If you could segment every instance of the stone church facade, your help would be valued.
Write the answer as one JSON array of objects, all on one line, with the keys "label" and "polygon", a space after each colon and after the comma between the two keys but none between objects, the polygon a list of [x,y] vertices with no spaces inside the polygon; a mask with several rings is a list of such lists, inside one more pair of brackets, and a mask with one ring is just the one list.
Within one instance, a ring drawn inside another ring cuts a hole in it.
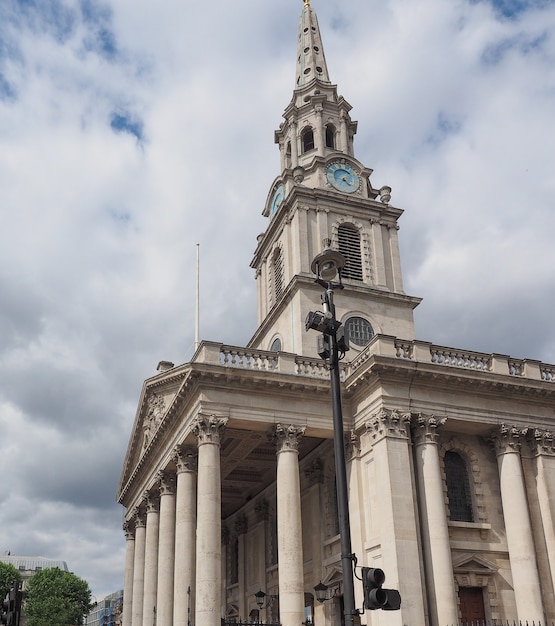
[{"label": "stone church facade", "polygon": [[[373,188],[371,170],[355,158],[354,141],[357,125],[350,117],[350,106],[330,81],[315,11],[307,0],[300,19],[295,90],[275,137],[281,155],[281,172],[271,186],[263,212],[269,225],[259,237],[252,263],[257,279],[259,326],[246,348],[202,342],[189,364],[160,363],[157,374],[144,383],[118,490],[118,500],[125,508],[126,549],[123,626],[219,626],[223,621],[280,622],[283,626],[342,625],[342,578],[335,481],[329,371],[317,352],[315,333],[304,330],[307,312],[321,309],[321,288],[315,283],[310,262],[327,245],[342,252],[347,260],[335,305],[352,347],[340,364],[352,543],[357,558],[356,577],[362,566],[383,568],[387,586],[399,589],[403,600],[400,611],[365,611],[360,622],[369,625],[446,626],[474,620],[549,623],[555,620],[555,417],[555,365],[440,346],[416,339],[412,312],[421,300],[403,292],[397,233],[402,210],[392,205],[390,187]],[[314,586],[327,584],[327,601],[317,602]],[[363,608],[363,584],[355,580],[356,607]]]}]

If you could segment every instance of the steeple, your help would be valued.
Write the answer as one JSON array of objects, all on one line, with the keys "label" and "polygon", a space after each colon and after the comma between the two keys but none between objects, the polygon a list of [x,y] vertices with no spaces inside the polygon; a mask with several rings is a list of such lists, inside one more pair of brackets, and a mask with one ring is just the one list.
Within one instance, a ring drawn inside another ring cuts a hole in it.
[{"label": "steeple", "polygon": [[304,9],[300,18],[299,31],[296,80],[296,89],[306,85],[316,78],[320,81],[328,83],[330,82],[318,23],[316,15],[310,5],[310,0],[304,0]]},{"label": "steeple", "polygon": [[413,310],[420,300],[404,295],[397,237],[397,221],[403,211],[390,205],[391,190],[387,185],[376,190],[370,182],[371,170],[355,158],[354,139],[358,124],[350,118],[351,105],[338,93],[336,85],[330,82],[318,21],[309,0],[304,0],[298,33],[295,87],[292,98],[283,115],[284,120],[274,135],[280,151],[280,173],[270,187],[263,213],[269,219],[267,230],[258,237],[258,244],[251,266],[257,271],[259,327],[249,343],[250,347],[316,356],[314,338],[305,332],[304,321],[308,312],[320,306],[321,289],[315,284],[311,266],[312,259],[322,251],[324,240],[346,257],[343,273],[344,288],[336,305],[338,317],[352,341],[354,354],[368,343],[373,335],[378,333],[408,338],[414,338]]}]

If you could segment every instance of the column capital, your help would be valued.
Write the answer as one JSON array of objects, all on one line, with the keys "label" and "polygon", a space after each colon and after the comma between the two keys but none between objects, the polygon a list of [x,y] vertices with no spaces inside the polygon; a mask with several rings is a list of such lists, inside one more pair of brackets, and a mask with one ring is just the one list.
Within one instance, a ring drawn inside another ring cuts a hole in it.
[{"label": "column capital", "polygon": [[146,527],[146,510],[144,506],[139,506],[134,509],[133,514],[133,521],[135,528],[142,527]]},{"label": "column capital", "polygon": [[245,534],[248,530],[248,519],[245,514],[241,514],[236,518],[235,523],[235,531],[237,535]]},{"label": "column capital", "polygon": [[288,427],[278,423],[274,426],[272,434],[272,440],[275,442],[278,454],[284,451],[298,451],[298,447],[300,440],[304,434],[306,427],[302,426],[298,426],[291,424]]},{"label": "column capital", "polygon": [[157,480],[159,484],[159,490],[161,496],[166,495],[175,495],[176,491],[176,473],[168,471],[164,471],[160,471],[157,475]]},{"label": "column capital", "polygon": [[209,415],[199,413],[194,422],[192,430],[198,441],[198,445],[209,443],[219,444],[225,430],[228,419],[227,417],[218,416],[213,414]]},{"label": "column capital", "polygon": [[145,492],[144,497],[145,501],[146,513],[158,512],[159,510],[160,501],[159,490],[155,488],[153,490]]},{"label": "column capital", "polygon": [[551,431],[535,428],[532,434],[531,443],[532,452],[536,455],[540,455],[555,456],[555,433]]},{"label": "column capital", "polygon": [[365,424],[367,433],[371,434],[374,441],[378,441],[386,437],[408,440],[408,429],[411,419],[410,413],[403,413],[395,409],[383,408],[372,416]]},{"label": "column capital", "polygon": [[503,424],[491,435],[491,442],[493,443],[497,456],[511,452],[519,453],[521,448],[522,442],[528,431],[528,428],[521,428],[514,425],[509,425]]},{"label": "column capital", "polygon": [[324,483],[324,465],[322,460],[320,457],[316,457],[305,469],[304,472],[309,484],[311,485],[320,484]]},{"label": "column capital", "polygon": [[135,536],[135,520],[132,518],[133,519],[127,520],[123,523],[123,529],[126,541],[134,540]]},{"label": "column capital", "polygon": [[269,520],[269,508],[270,510],[269,502],[264,498],[260,498],[255,504],[255,509],[256,519],[258,522],[265,521]]},{"label": "column capital", "polygon": [[432,443],[437,444],[438,436],[437,429],[444,425],[447,421],[447,417],[436,417],[433,415],[428,415],[421,413],[412,414],[411,418],[414,429],[415,444]]},{"label": "column capital", "polygon": [[180,445],[176,447],[174,454],[172,459],[176,465],[178,474],[185,472],[196,472],[197,468],[197,450],[191,446]]}]

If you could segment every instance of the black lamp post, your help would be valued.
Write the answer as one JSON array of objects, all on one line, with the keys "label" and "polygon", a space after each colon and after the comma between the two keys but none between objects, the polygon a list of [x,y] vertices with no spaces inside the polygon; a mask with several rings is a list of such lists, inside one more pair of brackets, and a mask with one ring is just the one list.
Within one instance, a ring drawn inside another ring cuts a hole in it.
[{"label": "black lamp post", "polygon": [[[335,307],[333,299],[334,289],[342,289],[341,272],[345,265],[345,258],[339,251],[328,248],[316,256],[312,262],[311,269],[317,277],[316,282],[325,289],[322,295],[323,312],[309,312],[305,322],[306,331],[312,329],[323,333],[318,338],[318,353],[328,363],[330,370],[333,418],[335,465],[339,526],[341,545],[341,556],[343,580],[343,593],[345,626],[354,626],[354,617],[359,612],[355,609],[354,586],[354,563],[355,557],[352,553],[348,499],[341,396],[339,362],[348,349],[348,342],[344,335],[344,329],[335,317]],[[338,276],[338,283],[332,282]]]}]

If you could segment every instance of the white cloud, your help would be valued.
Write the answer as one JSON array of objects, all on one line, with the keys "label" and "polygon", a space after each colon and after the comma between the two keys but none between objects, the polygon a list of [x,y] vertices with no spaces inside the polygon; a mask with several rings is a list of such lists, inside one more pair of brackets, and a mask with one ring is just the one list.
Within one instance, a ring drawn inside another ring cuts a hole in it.
[{"label": "white cloud", "polygon": [[[272,136],[293,93],[298,16],[303,4],[215,0],[211,3],[57,0],[45,16],[34,3],[2,3],[0,13],[0,149],[0,477],[0,549],[65,559],[73,570],[90,581],[97,598],[122,586],[123,552],[120,510],[113,500],[142,382],[163,358],[182,363],[192,354],[194,311],[194,267],[197,242],[201,244],[202,337],[244,345],[256,325],[255,284],[249,262],[266,220],[259,215],[280,162]],[[352,106],[360,127],[354,144],[358,159],[374,169],[373,185],[391,184],[394,204],[405,208],[400,233],[406,292],[426,298],[417,310],[417,336],[437,343],[555,361],[555,337],[550,318],[554,297],[552,237],[554,218],[555,4],[532,3],[512,16],[503,15],[488,2],[386,1],[354,0],[347,8],[315,0],[331,76]],[[110,127],[115,115],[124,116],[132,132]]]}]

